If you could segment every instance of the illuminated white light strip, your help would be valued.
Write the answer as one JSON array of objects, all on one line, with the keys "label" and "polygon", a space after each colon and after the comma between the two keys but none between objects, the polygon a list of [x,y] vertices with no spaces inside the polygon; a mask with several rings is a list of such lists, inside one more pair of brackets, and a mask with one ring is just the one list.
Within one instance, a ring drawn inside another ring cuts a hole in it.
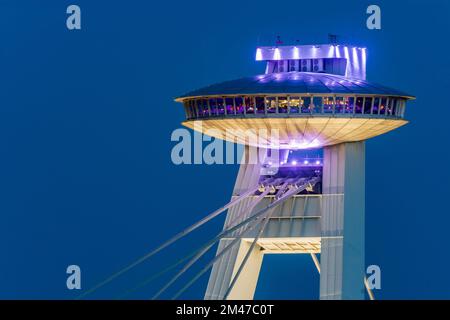
[{"label": "illuminated white light strip", "polygon": [[273,58],[273,60],[281,60],[281,56],[279,48],[275,48]]},{"label": "illuminated white light strip", "polygon": [[259,48],[257,48],[256,55],[256,61],[261,61],[263,60],[262,53],[261,49]]}]

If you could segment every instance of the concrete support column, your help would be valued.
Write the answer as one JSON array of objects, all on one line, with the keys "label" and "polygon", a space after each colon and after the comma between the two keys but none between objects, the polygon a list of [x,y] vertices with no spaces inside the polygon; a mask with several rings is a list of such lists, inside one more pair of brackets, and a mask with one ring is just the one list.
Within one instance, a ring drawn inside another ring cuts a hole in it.
[{"label": "concrete support column", "polygon": [[[232,280],[234,275],[247,251],[245,248],[247,244],[242,240],[226,253],[213,265],[204,299],[207,300],[215,300],[222,299]],[[252,299],[255,291],[260,268],[262,261],[262,255],[259,251],[259,247],[257,245],[253,253],[229,296],[229,299]],[[234,196],[246,192],[249,188],[257,185],[262,168],[260,163],[255,164],[241,163],[233,193]],[[237,205],[228,210],[227,217],[225,222],[224,229],[230,226],[230,223],[236,224],[250,216],[251,212],[247,212],[246,209],[250,204],[252,200],[251,198],[242,201]],[[233,237],[244,230],[241,228],[225,239],[220,240],[217,253],[220,252],[232,242]],[[250,154],[249,147],[246,146],[244,157]]]},{"label": "concrete support column", "polygon": [[324,148],[323,188],[322,205],[322,220],[321,225],[322,231],[321,256],[320,299],[364,299],[365,295],[364,290],[365,260],[364,250],[365,242],[365,142],[354,142],[352,143],[345,143]]}]

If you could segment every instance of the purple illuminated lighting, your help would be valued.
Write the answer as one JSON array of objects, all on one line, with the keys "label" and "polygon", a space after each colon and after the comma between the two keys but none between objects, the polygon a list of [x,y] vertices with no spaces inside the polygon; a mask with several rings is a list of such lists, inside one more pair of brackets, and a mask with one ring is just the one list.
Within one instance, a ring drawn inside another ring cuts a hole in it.
[{"label": "purple illuminated lighting", "polygon": [[366,48],[362,48],[362,66],[364,67],[366,66],[367,56]]},{"label": "purple illuminated lighting", "polygon": [[341,58],[340,47],[338,46],[333,47],[335,48],[335,54],[337,58]]},{"label": "purple illuminated lighting", "polygon": [[306,165],[310,163],[309,162],[308,160],[304,160],[304,162],[302,162]]},{"label": "purple illuminated lighting", "polygon": [[348,77],[349,75],[350,59],[349,49],[346,45],[344,48],[344,54],[345,58],[347,61],[347,66],[345,76]]},{"label": "purple illuminated lighting", "polygon": [[336,56],[336,46],[332,45],[334,46],[330,46],[328,53],[328,57],[331,58],[335,56]]},{"label": "purple illuminated lighting", "polygon": [[355,46],[352,51],[352,55],[353,63],[355,70],[359,71],[360,67],[358,54],[357,49]]},{"label": "purple illuminated lighting", "polygon": [[280,48],[279,50],[279,48],[275,48],[273,58],[273,60],[281,60]]},{"label": "purple illuminated lighting", "polygon": [[344,55],[347,60],[350,60],[349,49],[347,46],[345,47],[344,48]]},{"label": "purple illuminated lighting", "polygon": [[309,142],[305,141],[301,142],[294,141],[290,141],[289,145],[289,149],[310,149],[320,147],[321,145],[320,141],[317,139],[312,140],[314,141]]},{"label": "purple illuminated lighting", "polygon": [[312,49],[312,53],[311,51],[312,58],[317,58],[319,46],[313,46]]},{"label": "purple illuminated lighting", "polygon": [[316,165],[320,165],[320,161],[318,159],[315,163]]},{"label": "purple illuminated lighting", "polygon": [[295,160],[290,163],[295,166],[296,164],[297,166],[297,161]]},{"label": "purple illuminated lighting", "polygon": [[299,49],[298,47],[294,47],[293,52],[293,58],[296,59],[300,59]]},{"label": "purple illuminated lighting", "polygon": [[259,48],[257,48],[256,55],[256,61],[261,61],[263,60],[262,53],[261,49]]}]

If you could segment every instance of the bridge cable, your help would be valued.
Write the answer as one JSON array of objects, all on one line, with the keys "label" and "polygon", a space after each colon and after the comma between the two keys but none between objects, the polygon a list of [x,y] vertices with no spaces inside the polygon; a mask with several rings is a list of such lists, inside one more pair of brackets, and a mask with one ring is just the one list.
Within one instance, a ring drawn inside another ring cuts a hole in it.
[{"label": "bridge cable", "polygon": [[[290,190],[286,192],[278,199],[266,207],[260,210],[249,218],[245,220],[231,229],[238,227],[242,224],[244,224],[248,221],[258,218],[272,208],[275,207],[284,202],[292,196],[301,191],[301,189],[304,190],[309,183],[309,182],[299,187],[295,187]],[[176,299],[185,291],[209,269],[215,261],[217,259],[214,259],[209,263],[192,279],[172,297],[173,300]]]},{"label": "bridge cable", "polygon": [[107,284],[126,272],[148,259],[160,251],[181,238],[185,236],[207,222],[220,214],[229,208],[237,204],[255,192],[258,188],[256,187],[249,190],[237,198],[230,201],[229,203],[217,210],[185,229],[168,240],[155,249],[135,261],[129,265],[113,274],[109,277],[103,281],[99,283],[76,298],[77,300],[81,299]]}]

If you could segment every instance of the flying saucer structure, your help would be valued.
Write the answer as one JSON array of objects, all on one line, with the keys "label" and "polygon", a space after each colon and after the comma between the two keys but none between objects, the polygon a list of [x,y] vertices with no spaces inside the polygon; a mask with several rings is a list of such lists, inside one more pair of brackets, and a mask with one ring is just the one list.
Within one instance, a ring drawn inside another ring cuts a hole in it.
[{"label": "flying saucer structure", "polygon": [[[259,47],[256,52],[256,61],[266,61],[265,74],[214,84],[179,96],[176,101],[183,103],[186,115],[183,125],[211,136],[229,141],[264,150],[267,157],[259,163],[241,163],[231,202],[220,210],[227,210],[227,217],[215,258],[211,263],[212,270],[204,299],[252,299],[257,286],[259,271],[265,254],[310,254],[320,274],[320,299],[363,299],[373,295],[365,279],[365,140],[388,132],[406,124],[405,114],[407,101],[415,98],[411,94],[366,81],[367,48],[327,44],[319,45]],[[323,157],[311,159],[301,153],[305,149],[319,149]],[[276,161],[270,155],[279,150]]]},{"label": "flying saucer structure", "polygon": [[[362,141],[395,129],[408,123],[404,118],[406,101],[414,97],[400,91],[365,81],[365,73],[352,71],[353,78],[345,76],[352,70],[358,70],[353,64],[359,65],[364,63],[365,48],[351,49],[343,47],[342,57],[353,52],[354,56],[350,59],[337,57],[340,49],[336,46],[322,46],[322,51],[328,54],[322,58],[319,51],[313,54],[317,58],[312,58],[313,50],[320,50],[311,45],[305,59],[281,59],[281,48],[258,48],[262,58],[262,50],[275,52],[279,50],[278,60],[268,60],[267,73],[216,84],[190,92],[175,100],[185,104],[186,120],[182,124],[197,131],[197,122],[202,121],[201,131],[228,141],[269,148],[278,147],[284,149],[309,148],[333,145],[344,142]],[[278,134],[276,141],[271,141],[269,137],[260,137],[255,141],[250,141],[248,132],[253,131],[257,133],[264,130],[271,131],[277,130]],[[295,47],[286,47],[283,52],[295,51]],[[334,56],[329,57],[328,52],[335,52]],[[307,52],[308,47],[301,50]]]}]

